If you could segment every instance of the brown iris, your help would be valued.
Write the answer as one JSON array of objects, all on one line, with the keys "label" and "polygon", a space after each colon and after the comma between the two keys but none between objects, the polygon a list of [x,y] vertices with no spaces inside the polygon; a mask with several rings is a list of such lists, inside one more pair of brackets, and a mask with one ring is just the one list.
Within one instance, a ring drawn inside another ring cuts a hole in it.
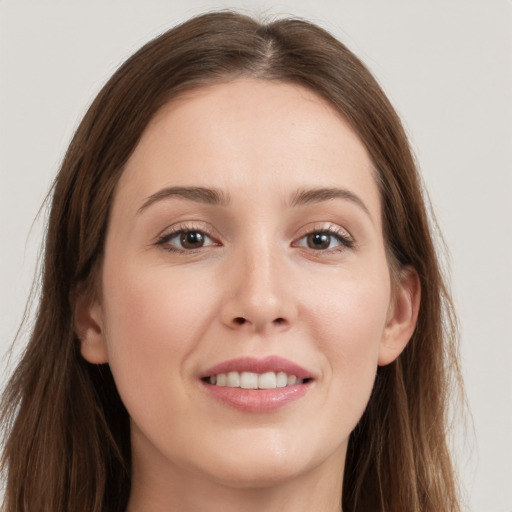
[{"label": "brown iris", "polygon": [[194,249],[199,248],[203,246],[205,241],[205,235],[199,231],[183,231],[180,236],[180,241],[183,248],[188,249]]},{"label": "brown iris", "polygon": [[307,246],[312,249],[320,250],[329,248],[331,241],[331,236],[329,233],[321,232],[315,232],[317,233],[312,233],[307,236]]}]

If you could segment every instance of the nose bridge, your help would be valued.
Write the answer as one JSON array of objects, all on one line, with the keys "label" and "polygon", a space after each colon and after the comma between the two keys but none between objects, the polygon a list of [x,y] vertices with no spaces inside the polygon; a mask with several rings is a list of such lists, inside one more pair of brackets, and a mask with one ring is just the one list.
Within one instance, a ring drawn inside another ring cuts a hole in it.
[{"label": "nose bridge", "polygon": [[287,288],[291,283],[286,284],[285,260],[286,256],[281,252],[275,239],[268,233],[261,231],[245,238],[233,255],[227,278],[227,294],[223,314],[223,320],[231,327],[250,329],[261,331],[271,327],[290,325],[294,318],[294,309],[291,298]]},{"label": "nose bridge", "polygon": [[259,242],[258,247],[244,251],[244,256],[246,264],[244,265],[245,283],[242,283],[241,291],[242,297],[244,293],[249,304],[253,303],[262,307],[271,307],[279,302],[278,283],[279,272],[277,268],[279,265],[279,257],[276,252],[271,250],[271,244],[267,239],[266,243]]}]

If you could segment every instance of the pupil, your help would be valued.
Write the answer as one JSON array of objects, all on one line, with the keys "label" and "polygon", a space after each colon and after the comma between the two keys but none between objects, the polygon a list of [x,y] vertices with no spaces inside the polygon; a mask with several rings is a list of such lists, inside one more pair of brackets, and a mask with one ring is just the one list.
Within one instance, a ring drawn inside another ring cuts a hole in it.
[{"label": "pupil", "polygon": [[313,249],[325,249],[329,247],[330,243],[330,235],[326,233],[316,233],[308,235],[308,246]]},{"label": "pupil", "polygon": [[204,242],[204,238],[202,233],[197,231],[186,232],[182,233],[181,238],[181,243],[184,248],[191,248],[189,249],[197,248],[202,246]]}]

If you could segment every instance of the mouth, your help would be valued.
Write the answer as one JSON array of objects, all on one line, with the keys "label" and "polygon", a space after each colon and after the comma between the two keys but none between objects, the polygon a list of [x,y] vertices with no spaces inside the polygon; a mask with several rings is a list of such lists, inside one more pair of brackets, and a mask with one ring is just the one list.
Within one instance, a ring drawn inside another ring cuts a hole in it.
[{"label": "mouth", "polygon": [[310,388],[314,380],[312,373],[291,361],[275,356],[271,356],[263,359],[248,357],[231,360],[217,365],[203,373],[200,378],[204,387],[210,395],[225,405],[248,412],[269,412],[277,410],[283,406],[304,396]]},{"label": "mouth", "polygon": [[235,371],[231,371],[227,373],[221,373],[202,378],[203,381],[212,385],[223,387],[238,388],[256,390],[284,388],[290,386],[299,385],[310,382],[312,378],[299,379],[295,374],[288,374],[282,371],[277,372],[271,371],[259,374],[254,372],[242,371],[244,372]]}]

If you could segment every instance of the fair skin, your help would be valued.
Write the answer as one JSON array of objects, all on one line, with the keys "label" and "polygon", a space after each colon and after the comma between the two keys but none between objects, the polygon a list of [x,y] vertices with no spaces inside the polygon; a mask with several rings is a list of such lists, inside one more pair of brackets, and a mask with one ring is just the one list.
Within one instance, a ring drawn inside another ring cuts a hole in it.
[{"label": "fair skin", "polygon": [[[419,304],[419,285],[415,272],[405,271],[397,281],[391,279],[382,232],[380,198],[367,150],[345,120],[320,97],[296,85],[241,79],[195,90],[167,104],[152,120],[127,164],[116,191],[105,245],[100,297],[91,303],[84,296],[77,301],[76,326],[85,359],[93,363],[108,362],[131,419],[133,470],[129,511],[231,512],[248,511],[339,511],[344,462],[349,436],[366,408],[378,365],[390,364],[401,352],[413,333]],[[222,369],[211,371],[214,366],[228,362],[227,371],[250,371],[235,359],[249,356],[252,374],[304,372],[304,382],[286,382],[286,387],[259,391],[213,385]]]}]

